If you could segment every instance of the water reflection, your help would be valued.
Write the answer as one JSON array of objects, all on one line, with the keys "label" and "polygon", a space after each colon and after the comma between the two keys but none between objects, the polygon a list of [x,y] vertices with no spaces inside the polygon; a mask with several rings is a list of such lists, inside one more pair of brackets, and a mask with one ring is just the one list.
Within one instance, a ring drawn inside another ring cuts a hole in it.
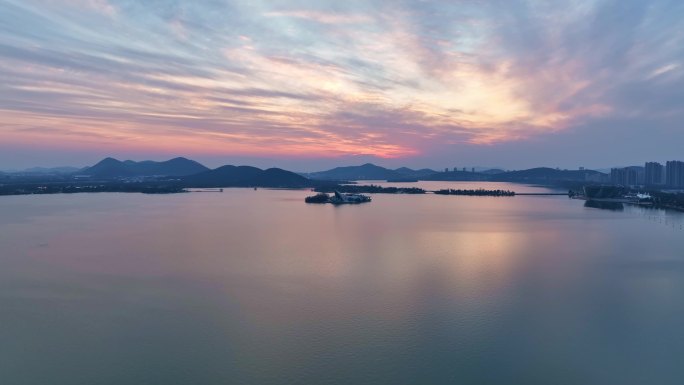
[{"label": "water reflection", "polygon": [[376,195],[371,205],[334,207],[303,204],[307,191],[228,189],[222,194],[187,194],[163,196],[108,194],[1,198],[0,264],[0,372],[5,383],[27,385],[52,383],[279,384],[303,383],[370,384],[518,383],[523,384],[678,384],[684,374],[679,357],[684,356],[684,305],[677,294],[684,291],[684,245],[681,241],[682,214],[628,206],[620,210],[583,210],[583,202],[562,197],[453,197]]},{"label": "water reflection", "polygon": [[584,207],[615,211],[620,211],[624,210],[624,204],[620,202],[610,202],[604,201],[588,200],[584,202]]}]

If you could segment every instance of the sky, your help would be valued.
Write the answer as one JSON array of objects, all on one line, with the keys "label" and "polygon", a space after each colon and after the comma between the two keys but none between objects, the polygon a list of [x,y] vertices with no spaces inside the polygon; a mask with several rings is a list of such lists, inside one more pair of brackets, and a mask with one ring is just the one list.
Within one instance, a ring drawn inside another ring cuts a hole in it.
[{"label": "sky", "polygon": [[197,0],[0,0],[0,169],[93,164],[105,156],[138,160],[186,156],[216,167],[223,164],[247,164],[310,171],[371,161],[384,166],[443,167],[488,166],[510,169],[543,166],[570,168],[627,165],[684,158],[684,1],[607,0],[539,1],[527,0],[453,1]]}]

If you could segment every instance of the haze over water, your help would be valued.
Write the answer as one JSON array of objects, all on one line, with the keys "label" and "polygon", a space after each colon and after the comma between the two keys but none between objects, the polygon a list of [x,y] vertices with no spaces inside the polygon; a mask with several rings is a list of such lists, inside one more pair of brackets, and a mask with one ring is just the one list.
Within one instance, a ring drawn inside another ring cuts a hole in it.
[{"label": "haze over water", "polygon": [[[622,212],[583,207],[584,202],[563,197],[464,197],[458,196],[374,195],[372,203],[355,206],[307,205],[302,201],[309,191],[226,189],[224,193],[196,193],[169,195],[93,194],[2,197],[0,201],[0,375],[5,385],[62,384],[436,384],[680,384],[684,374],[684,302],[684,232],[684,214],[626,206]],[[494,187],[488,184],[438,182],[442,188]],[[495,187],[519,191],[545,191],[537,187],[499,184]]]}]

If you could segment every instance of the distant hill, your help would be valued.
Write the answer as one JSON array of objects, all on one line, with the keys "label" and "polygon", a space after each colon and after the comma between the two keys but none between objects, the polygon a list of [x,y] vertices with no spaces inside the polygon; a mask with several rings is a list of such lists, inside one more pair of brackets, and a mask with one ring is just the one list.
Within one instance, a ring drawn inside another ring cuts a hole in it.
[{"label": "distant hill", "polygon": [[588,180],[595,176],[604,174],[591,170],[561,170],[552,168],[542,167],[525,170],[507,172],[500,169],[487,169],[477,172],[459,170],[442,172],[429,169],[415,170],[405,167],[392,170],[369,163],[359,166],[338,167],[330,170],[305,174],[308,178],[316,180],[397,180],[410,179],[430,181],[502,181],[532,183],[546,183],[564,181],[583,181]]},{"label": "distant hill", "polygon": [[80,170],[80,168],[74,167],[54,167],[50,168],[42,167],[32,167],[21,171],[21,173],[30,174],[70,174],[76,172]]},{"label": "distant hill", "polygon": [[479,172],[482,174],[489,175],[493,175],[505,173],[507,171],[500,169],[489,169],[485,170]]},{"label": "distant hill", "polygon": [[409,178],[414,178],[418,179],[424,177],[438,173],[437,171],[427,168],[416,170],[406,167],[402,167],[394,170],[394,172],[399,173],[402,177]]},{"label": "distant hill", "polygon": [[599,174],[599,172],[592,170],[562,170],[544,167],[525,170],[513,171],[501,173],[491,176],[491,180],[496,181],[526,182],[541,183],[559,181],[585,181],[588,176]]},{"label": "distant hill", "polygon": [[449,171],[445,172],[439,172],[426,176],[420,178],[421,180],[432,181],[477,181],[488,180],[489,176],[484,174],[475,172],[467,171]]},{"label": "distant hill", "polygon": [[183,184],[189,187],[272,187],[293,188],[308,187],[312,186],[312,181],[302,176],[295,173],[277,168],[272,168],[265,170],[249,166],[238,166],[226,165],[213,170],[203,172],[198,174],[187,176],[183,178]]},{"label": "distant hill", "polygon": [[547,183],[571,181],[585,181],[602,174],[596,171],[590,170],[561,170],[550,168],[541,167],[526,170],[512,171],[507,172],[497,169],[486,170],[481,172],[457,171],[441,172],[420,178],[421,180],[438,181],[501,181],[512,182],[535,183]]},{"label": "distant hill", "polygon": [[400,173],[394,170],[387,169],[370,163],[367,163],[360,166],[356,166],[338,167],[330,170],[306,174],[307,177],[311,179],[324,180],[381,180],[406,178],[407,176]]},{"label": "distant hill", "polygon": [[[272,168],[265,170],[249,166],[225,166],[212,170],[194,161],[181,157],[162,162],[150,161],[122,161],[112,158],[104,159],[93,166],[78,170],[73,174],[86,175],[101,179],[112,179],[143,176],[162,176],[180,178],[187,187],[281,187],[288,188],[311,187],[336,181],[369,180],[391,180],[395,181],[414,180],[437,181],[499,181],[543,184],[561,182],[580,182],[592,180],[600,180],[605,174],[592,170],[565,170],[543,167],[508,172],[498,169],[491,169],[478,172],[466,171],[456,171],[438,172],[427,168],[416,170],[406,167],[402,167],[394,170],[368,163],[358,166],[337,167],[329,170],[304,174],[298,174],[277,168]],[[68,170],[61,168],[51,169],[35,168],[36,175],[45,175],[52,174],[59,178],[58,170],[63,171]]]},{"label": "distant hill", "polygon": [[122,162],[113,158],[107,157],[93,166],[83,169],[78,173],[97,178],[107,178],[126,177],[133,176],[134,173],[130,166],[125,164]]},{"label": "distant hill", "polygon": [[95,178],[113,178],[143,176],[184,176],[201,173],[210,170],[198,162],[181,157],[169,160],[161,162],[151,161],[145,161],[137,162],[129,160],[122,161],[112,158],[108,158],[104,159],[93,166],[78,171],[79,174],[88,175]]}]

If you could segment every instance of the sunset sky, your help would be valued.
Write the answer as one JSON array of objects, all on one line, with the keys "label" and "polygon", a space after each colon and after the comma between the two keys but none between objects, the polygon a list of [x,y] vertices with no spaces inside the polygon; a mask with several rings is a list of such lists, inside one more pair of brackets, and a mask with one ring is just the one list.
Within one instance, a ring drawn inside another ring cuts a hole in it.
[{"label": "sunset sky", "polygon": [[227,163],[275,166],[306,171],[370,161],[383,165],[420,167],[491,166],[518,168],[537,166],[598,167],[637,164],[650,160],[684,159],[684,1],[617,0],[613,1],[317,1],[27,0],[0,0],[0,169],[53,165],[85,166],[105,157],[161,160],[183,155],[216,166]]}]

